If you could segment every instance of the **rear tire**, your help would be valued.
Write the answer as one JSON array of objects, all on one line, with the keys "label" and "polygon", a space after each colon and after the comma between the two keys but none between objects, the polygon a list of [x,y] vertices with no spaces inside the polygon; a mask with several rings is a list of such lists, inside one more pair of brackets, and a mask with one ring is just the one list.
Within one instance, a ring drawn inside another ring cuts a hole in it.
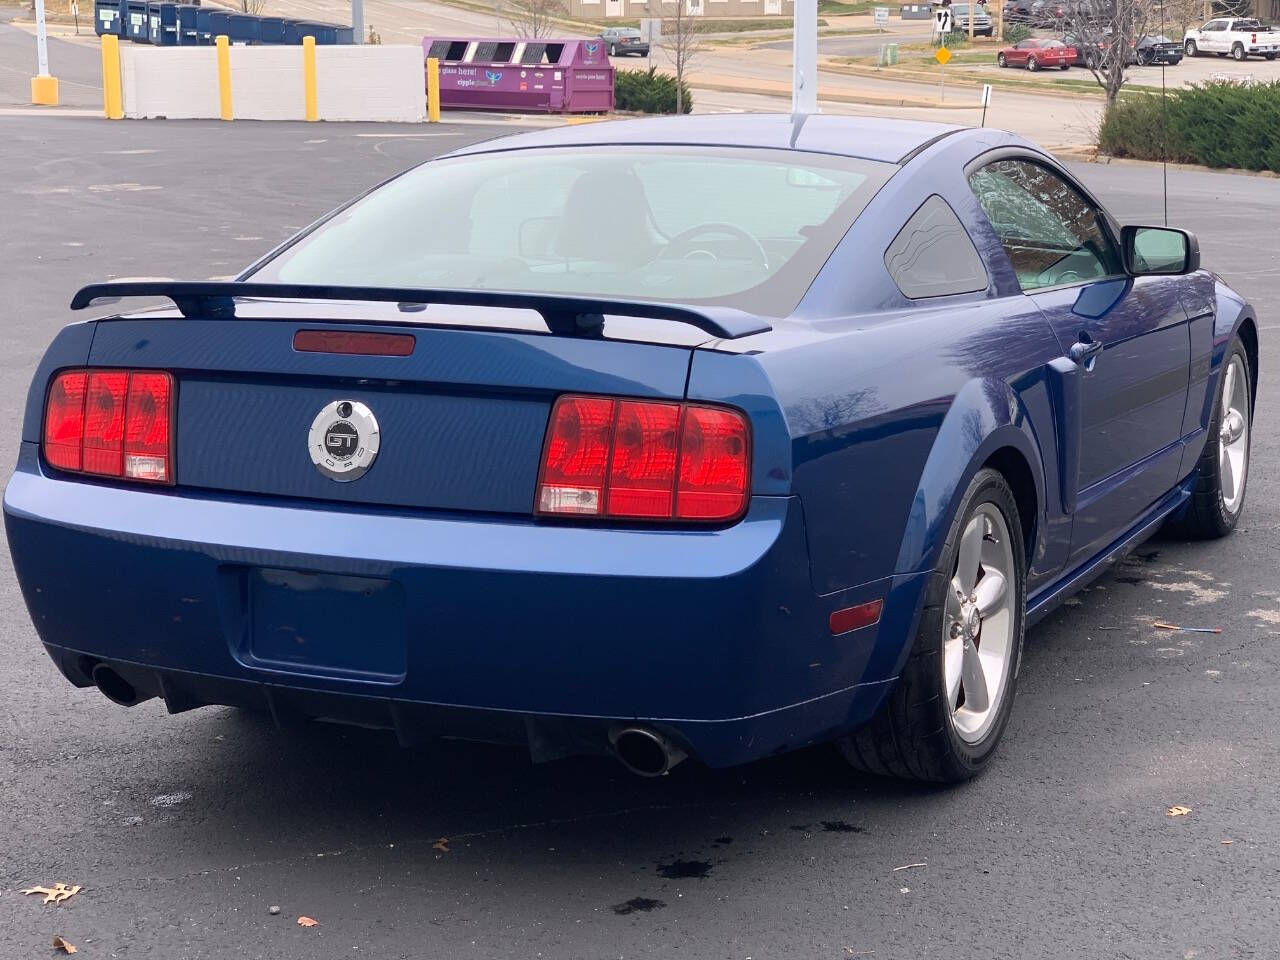
[{"label": "rear tire", "polygon": [[[1026,597],[1024,547],[1016,502],[1004,477],[992,469],[981,469],[969,484],[943,546],[939,568],[929,576],[918,630],[903,671],[872,720],[837,743],[851,766],[870,773],[917,780],[951,783],[967,780],[983,770],[993,756],[1011,712],[1022,648]],[[957,596],[957,585],[973,591],[963,601]],[[973,569],[973,584],[966,584],[969,569]],[[959,569],[963,552],[966,570]]]},{"label": "rear tire", "polygon": [[1190,502],[1184,512],[1169,522],[1170,533],[1190,539],[1211,539],[1223,537],[1232,532],[1242,514],[1248,479],[1252,430],[1252,385],[1248,357],[1238,337],[1232,340],[1218,380],[1208,438],[1197,465],[1199,473]]},{"label": "rear tire", "polygon": [[1065,71],[1069,70],[1071,65],[1066,63],[1060,65],[1060,70]]},{"label": "rear tire", "polygon": [[1277,57],[1277,53],[1269,53],[1264,55],[1265,59],[1269,61],[1274,61]]},{"label": "rear tire", "polygon": [[1034,72],[1038,71],[1040,67],[1038,62],[1035,57],[1029,57],[1027,64],[1027,68],[1030,72]]}]

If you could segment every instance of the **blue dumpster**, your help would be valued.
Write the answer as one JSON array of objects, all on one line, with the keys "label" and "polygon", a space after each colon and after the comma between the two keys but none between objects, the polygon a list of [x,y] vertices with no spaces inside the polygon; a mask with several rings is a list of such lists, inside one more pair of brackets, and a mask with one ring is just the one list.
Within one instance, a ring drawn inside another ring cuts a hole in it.
[{"label": "blue dumpster", "polygon": [[286,19],[279,17],[262,17],[260,28],[260,43],[265,44],[286,44]]},{"label": "blue dumpster", "polygon": [[354,28],[349,26],[339,26],[335,26],[335,43],[349,45],[354,43]]},{"label": "blue dumpster", "polygon": [[94,8],[95,14],[95,34],[100,35],[121,35],[121,0],[95,0]]},{"label": "blue dumpster", "polygon": [[127,0],[124,11],[124,24],[122,36],[136,43],[150,43],[150,36],[148,3],[144,0]]},{"label": "blue dumpster", "polygon": [[197,22],[199,8],[191,5],[177,5],[175,9],[177,21],[177,41],[179,45],[198,45],[200,41]]},{"label": "blue dumpster", "polygon": [[213,44],[213,19],[218,10],[202,7],[197,10],[196,17],[197,42],[202,45]]},{"label": "blue dumpster", "polygon": [[150,42],[155,45],[171,46],[178,44],[177,4],[168,0],[162,0],[162,2],[151,2],[149,6],[150,28]]},{"label": "blue dumpster", "polygon": [[212,10],[209,15],[208,22],[210,36],[209,43],[214,43],[218,36],[230,36],[230,12],[225,10]]},{"label": "blue dumpster", "polygon": [[306,25],[307,31],[302,34],[314,36],[317,45],[333,45],[337,43],[337,28],[333,25],[321,23],[310,23]]},{"label": "blue dumpster", "polygon": [[257,16],[240,13],[232,13],[229,18],[228,35],[230,42],[234,44],[258,44],[260,40],[260,33],[261,21]]}]

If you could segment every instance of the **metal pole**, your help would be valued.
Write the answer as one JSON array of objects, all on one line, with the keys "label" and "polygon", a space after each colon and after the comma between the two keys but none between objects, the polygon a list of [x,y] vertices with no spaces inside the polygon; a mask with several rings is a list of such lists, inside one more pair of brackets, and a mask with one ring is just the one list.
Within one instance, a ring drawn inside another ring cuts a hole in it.
[{"label": "metal pole", "polygon": [[38,76],[49,76],[47,45],[47,37],[44,0],[35,0],[35,8],[37,28]]},{"label": "metal pole", "polygon": [[362,44],[365,42],[364,21],[364,0],[352,0],[352,9],[351,20],[353,31],[353,42],[357,44]]},{"label": "metal pole", "polygon": [[792,114],[814,114],[818,113],[817,92],[817,0],[795,0],[793,18],[793,91]]}]

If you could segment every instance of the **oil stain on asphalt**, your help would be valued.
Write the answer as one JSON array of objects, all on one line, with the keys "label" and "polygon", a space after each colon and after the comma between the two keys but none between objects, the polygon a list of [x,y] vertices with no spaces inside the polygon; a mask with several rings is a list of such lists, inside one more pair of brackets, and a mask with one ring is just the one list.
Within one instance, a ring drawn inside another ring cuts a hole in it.
[{"label": "oil stain on asphalt", "polygon": [[670,863],[658,865],[656,869],[660,876],[666,879],[683,879],[704,878],[709,875],[713,865],[708,861],[676,859]]},{"label": "oil stain on asphalt", "polygon": [[624,916],[639,912],[646,913],[658,909],[665,908],[666,903],[660,900],[641,897],[635,897],[623,903],[613,905],[611,909],[617,915]]}]

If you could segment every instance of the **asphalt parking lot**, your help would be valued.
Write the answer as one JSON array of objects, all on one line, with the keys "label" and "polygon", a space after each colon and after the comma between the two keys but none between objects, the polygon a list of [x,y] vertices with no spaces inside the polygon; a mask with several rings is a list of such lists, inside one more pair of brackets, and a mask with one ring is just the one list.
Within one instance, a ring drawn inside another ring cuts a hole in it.
[{"label": "asphalt parking lot", "polygon": [[[638,781],[604,758],[533,767],[519,750],[441,743],[401,750],[389,733],[325,726],[285,733],[235,711],[210,707],[170,718],[157,700],[128,711],[65,683],[40,649],[3,549],[0,557],[0,960],[49,956],[52,935],[64,935],[91,958],[672,958],[1220,958],[1275,956],[1280,829],[1280,683],[1280,485],[1276,484],[1280,271],[1273,226],[1280,213],[1280,182],[1173,170],[1169,175],[1171,221],[1199,232],[1206,262],[1256,302],[1262,323],[1262,374],[1247,513],[1233,538],[1203,545],[1157,540],[1028,635],[1018,703],[998,761],[979,781],[952,790],[903,785],[850,773],[831,750],[813,749],[738,770],[709,771],[687,763],[664,780]],[[512,126],[373,127],[358,125],[155,123],[5,115],[0,129],[0,449],[14,451],[29,377],[79,285],[116,276],[225,277],[341,200],[420,159]],[[1077,167],[1124,219],[1159,222],[1161,172],[1150,166]],[[64,906],[45,906],[18,890],[61,882],[84,888]],[[1151,628],[1151,619],[1222,628],[1222,635],[1171,634]]]}]

